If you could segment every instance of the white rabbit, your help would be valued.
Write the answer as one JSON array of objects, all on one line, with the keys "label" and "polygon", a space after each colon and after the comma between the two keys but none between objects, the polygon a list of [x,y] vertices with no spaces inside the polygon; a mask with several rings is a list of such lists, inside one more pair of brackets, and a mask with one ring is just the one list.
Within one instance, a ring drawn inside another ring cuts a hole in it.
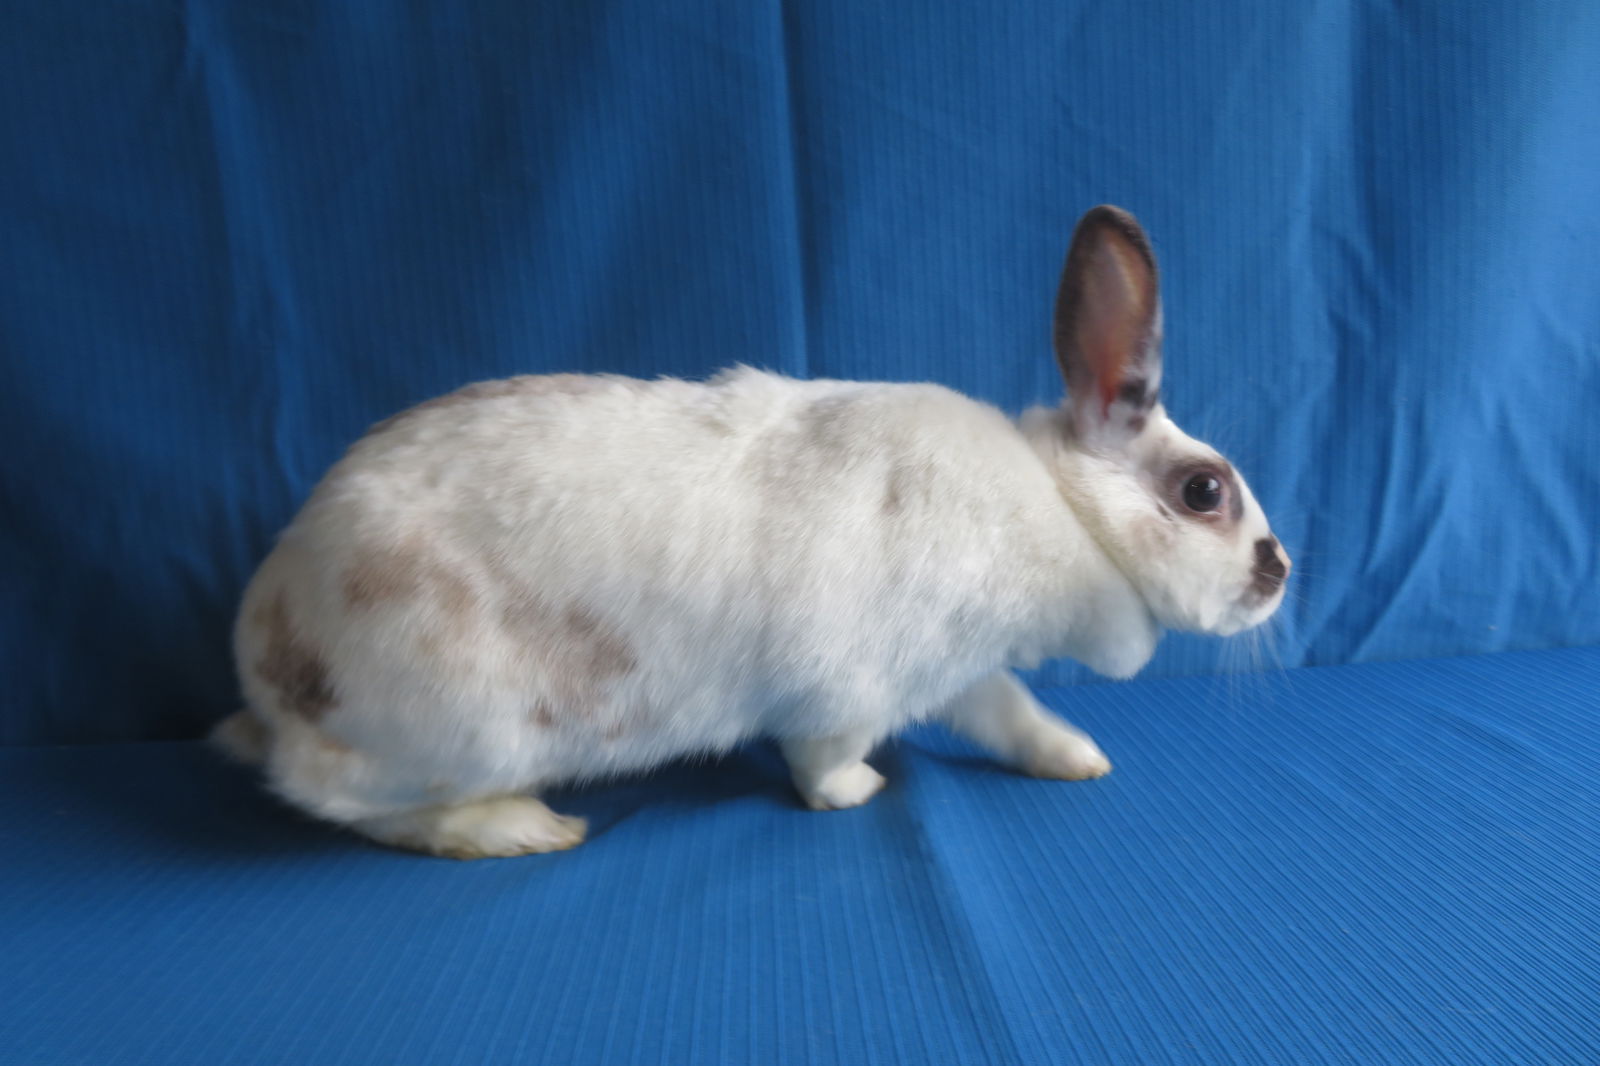
[{"label": "white rabbit", "polygon": [[214,732],[222,747],[264,764],[272,788],[295,806],[389,844],[463,858],[565,849],[582,841],[586,826],[533,798],[548,786],[636,771],[765,736],[779,741],[800,795],[814,809],[863,804],[885,783],[864,761],[877,742],[914,720],[938,717],[1028,774],[1065,779],[1096,778],[1111,767],[1090,738],[1046,712],[1007,669],[1068,655],[1113,678],[1132,676],[1149,660],[1163,627],[1227,635],[1263,621],[1278,607],[1289,566],[1248,486],[1216,452],[1179,431],[1158,402],[1161,321],[1154,256],[1136,221],[1118,208],[1096,207],[1077,225],[1056,300],[1055,347],[1069,390],[1061,409],[1029,411],[1020,422],[937,385],[799,381],[739,368],[704,383],[566,374],[477,383],[378,424],[332,468],[247,587],[234,640],[247,706]]}]

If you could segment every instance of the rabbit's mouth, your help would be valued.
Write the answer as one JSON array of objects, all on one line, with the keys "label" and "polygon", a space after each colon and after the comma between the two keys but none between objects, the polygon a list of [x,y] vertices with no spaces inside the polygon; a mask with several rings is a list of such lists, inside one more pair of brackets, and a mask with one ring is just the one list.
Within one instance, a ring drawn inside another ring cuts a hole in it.
[{"label": "rabbit's mouth", "polygon": [[1224,638],[1231,637],[1260,625],[1268,619],[1275,612],[1277,604],[1246,607],[1241,603],[1231,611],[1222,623],[1209,631],[1211,635]]},{"label": "rabbit's mouth", "polygon": [[1288,575],[1292,565],[1288,557],[1274,537],[1269,536],[1257,541],[1255,547],[1255,559],[1248,582],[1226,617],[1224,624],[1215,630],[1220,636],[1230,636],[1261,624],[1271,617],[1282,603]]},{"label": "rabbit's mouth", "polygon": [[1254,579],[1237,601],[1225,625],[1216,631],[1221,636],[1231,636],[1264,623],[1276,612],[1284,597],[1284,580],[1280,578],[1270,584]]}]

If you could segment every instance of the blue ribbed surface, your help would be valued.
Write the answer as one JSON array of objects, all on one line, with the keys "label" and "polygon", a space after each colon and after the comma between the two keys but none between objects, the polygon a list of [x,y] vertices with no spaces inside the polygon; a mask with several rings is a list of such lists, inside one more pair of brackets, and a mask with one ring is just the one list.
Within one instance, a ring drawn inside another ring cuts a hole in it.
[{"label": "blue ribbed surface", "polygon": [[1118,767],[1107,780],[1075,785],[1014,778],[930,729],[878,757],[891,786],[866,809],[821,816],[796,808],[770,751],[561,798],[560,807],[591,816],[595,838],[567,855],[462,864],[389,853],[295,819],[192,744],[0,751],[0,1061],[46,1065],[570,1062],[1217,1064],[1574,1064],[1600,1062],[1600,648],[1056,690],[1048,695],[1100,738]]}]

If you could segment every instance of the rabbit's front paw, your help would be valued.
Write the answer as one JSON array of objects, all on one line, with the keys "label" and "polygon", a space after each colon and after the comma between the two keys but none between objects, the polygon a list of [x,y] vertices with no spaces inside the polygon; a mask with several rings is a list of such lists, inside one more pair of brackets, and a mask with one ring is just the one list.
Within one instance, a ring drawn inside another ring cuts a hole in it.
[{"label": "rabbit's front paw", "polygon": [[1051,723],[1039,730],[1029,745],[1021,761],[1021,768],[1031,776],[1063,780],[1085,780],[1105,776],[1113,768],[1106,756],[1089,737],[1072,729]]}]

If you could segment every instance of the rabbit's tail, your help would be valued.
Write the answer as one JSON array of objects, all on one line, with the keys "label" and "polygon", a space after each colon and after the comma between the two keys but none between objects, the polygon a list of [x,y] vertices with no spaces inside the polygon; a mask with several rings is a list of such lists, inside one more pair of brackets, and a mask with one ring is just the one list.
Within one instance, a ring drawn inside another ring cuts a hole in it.
[{"label": "rabbit's tail", "polygon": [[245,765],[258,766],[265,762],[271,736],[269,728],[247,709],[241,709],[226,717],[211,730],[208,739],[212,745],[230,757]]}]

